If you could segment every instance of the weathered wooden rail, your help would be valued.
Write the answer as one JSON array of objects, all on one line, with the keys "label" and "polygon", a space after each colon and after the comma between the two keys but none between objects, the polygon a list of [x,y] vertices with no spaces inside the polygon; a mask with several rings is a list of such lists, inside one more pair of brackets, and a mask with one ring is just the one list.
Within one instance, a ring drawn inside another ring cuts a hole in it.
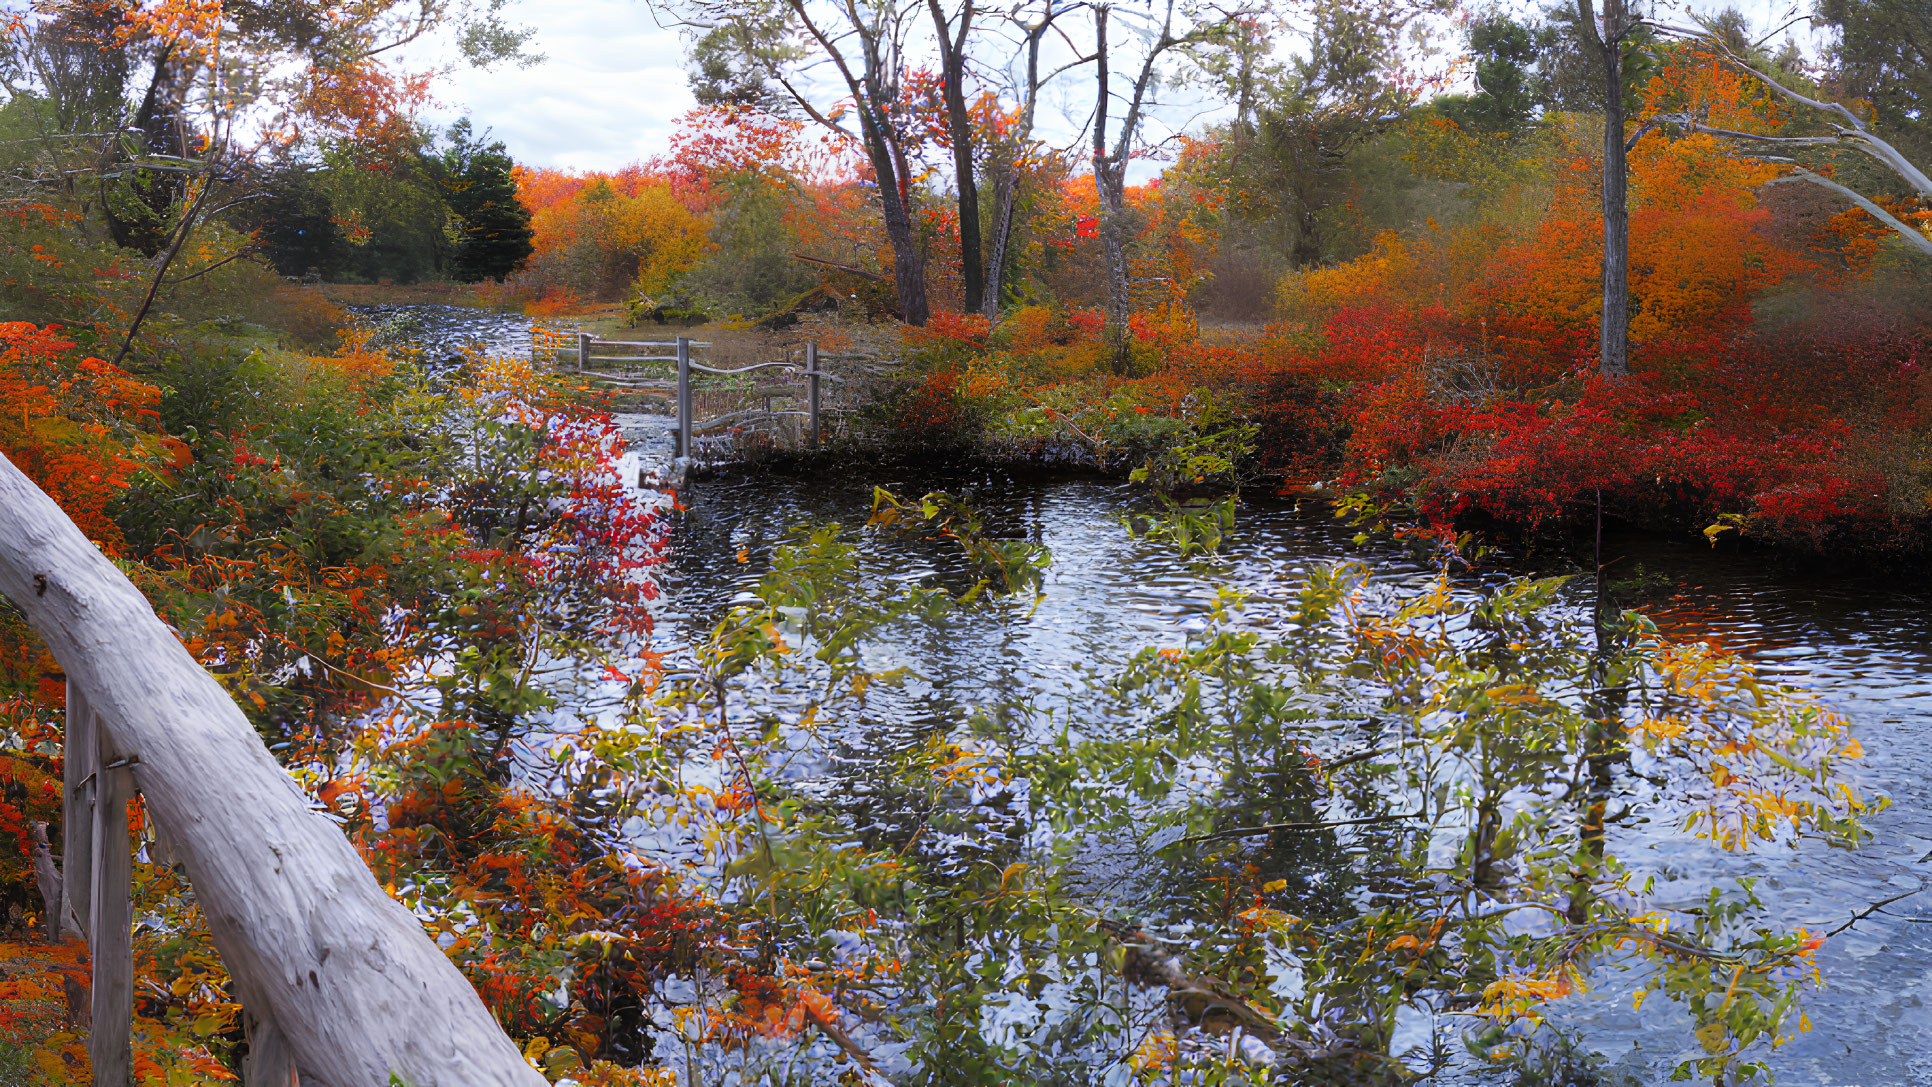
[{"label": "weathered wooden rail", "polygon": [[[625,388],[663,388],[667,378],[674,383],[679,457],[693,457],[694,437],[702,432],[751,421],[795,417],[803,420],[802,438],[807,448],[818,448],[823,436],[823,382],[842,379],[822,368],[817,343],[804,343],[801,363],[789,359],[733,368],[714,367],[695,361],[692,350],[711,345],[682,336],[669,341],[635,341],[599,339],[580,331],[573,346],[557,353],[566,357],[574,355],[576,372],[605,386]],[[731,377],[775,369],[805,382],[802,398],[792,387],[752,387],[751,400],[764,399],[763,408],[746,407],[698,420],[693,388],[704,376]],[[803,400],[803,409],[775,409],[771,400],[786,397]],[[672,366],[668,373],[652,374],[652,367]]]},{"label": "weathered wooden rail", "polygon": [[159,619],[141,593],[31,480],[0,455],[0,592],[25,613],[67,676],[62,874],[58,917],[88,940],[93,981],[90,1045],[96,1087],[128,1087],[133,996],[128,802],[138,795],[156,832],[156,851],[184,869],[242,1005],[249,1046],[243,1078],[248,1087],[483,1087],[542,1087],[546,1080],[524,1060],[468,982],[408,910],[385,893],[350,842],[276,761],[230,696]]}]

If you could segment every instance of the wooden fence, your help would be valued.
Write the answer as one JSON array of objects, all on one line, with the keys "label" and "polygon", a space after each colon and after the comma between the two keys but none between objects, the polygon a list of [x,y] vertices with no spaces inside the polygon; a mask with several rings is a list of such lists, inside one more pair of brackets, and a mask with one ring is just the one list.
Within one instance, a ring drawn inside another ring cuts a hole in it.
[{"label": "wooden fence", "polygon": [[130,581],[31,480],[0,455],[0,593],[24,612],[66,674],[68,697],[65,740],[63,862],[56,916],[88,939],[93,980],[90,1047],[96,1087],[129,1087],[133,993],[128,803],[138,795],[155,834],[151,857],[183,868],[241,1004],[249,1049],[243,1074],[246,1087],[496,1087],[542,1087],[546,1080],[524,1060],[466,979],[408,910],[385,893],[348,839],[276,761],[226,690],[195,660]]},{"label": "wooden fence", "polygon": [[[817,344],[809,341],[783,359],[734,368],[713,367],[696,361],[694,351],[711,345],[684,337],[663,341],[605,340],[578,332],[573,346],[557,350],[560,362],[574,360],[576,372],[606,387],[661,390],[675,394],[672,412],[677,421],[678,456],[694,457],[696,439],[704,433],[728,429],[759,429],[776,436],[788,429],[778,425],[782,420],[800,419],[799,438],[806,448],[818,448],[824,434],[827,383],[844,380],[823,368]],[[746,375],[778,370],[783,382],[760,384]],[[801,406],[785,408],[773,406],[782,399]]]}]

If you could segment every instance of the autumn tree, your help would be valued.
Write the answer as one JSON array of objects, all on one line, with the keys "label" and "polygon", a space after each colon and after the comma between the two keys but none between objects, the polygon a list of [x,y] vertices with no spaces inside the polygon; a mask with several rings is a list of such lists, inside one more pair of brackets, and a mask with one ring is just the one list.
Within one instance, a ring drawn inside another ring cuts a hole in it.
[{"label": "autumn tree", "polygon": [[21,172],[28,186],[61,188],[83,214],[98,216],[115,243],[140,253],[149,263],[146,292],[128,318],[116,360],[125,359],[161,292],[199,272],[169,273],[201,226],[261,194],[262,166],[294,139],[322,134],[379,157],[407,141],[413,108],[425,94],[428,75],[401,72],[386,62],[398,50],[440,27],[453,27],[467,60],[484,65],[518,58],[529,35],[500,21],[501,0],[463,7],[440,0],[399,0],[346,4],[329,0],[211,5],[175,0],[110,5],[84,0],[55,0],[9,29],[0,67],[8,107],[30,118],[32,155]]},{"label": "autumn tree", "polygon": [[1418,20],[1442,10],[1440,3],[1387,0],[1353,2],[1323,1],[1312,8],[1306,51],[1295,57],[1268,86],[1259,113],[1257,147],[1267,185],[1292,221],[1292,259],[1297,266],[1310,266],[1339,255],[1324,230],[1327,211],[1356,198],[1344,176],[1351,157],[1360,147],[1400,121],[1414,103],[1416,82],[1403,70],[1402,37]]},{"label": "autumn tree", "polygon": [[1011,114],[1001,116],[989,148],[988,169],[994,181],[994,218],[981,312],[995,318],[1000,312],[1022,174],[1028,163],[1040,161],[1047,153],[1033,138],[1041,96],[1046,87],[1061,74],[1094,61],[1097,54],[1079,54],[1051,68],[1042,67],[1042,44],[1057,21],[1077,6],[1057,0],[1043,0],[1038,12],[1021,9],[1008,16],[1021,35],[1023,67],[1013,78],[1013,89],[1017,104]]},{"label": "autumn tree", "polygon": [[979,9],[976,0],[957,0],[957,10],[949,12],[939,0],[926,0],[939,57],[939,86],[948,144],[953,165],[962,276],[963,309],[968,313],[982,310],[985,277],[980,216],[980,200],[975,171],[975,134],[965,92],[968,38]]},{"label": "autumn tree", "polygon": [[692,24],[710,28],[696,42],[694,80],[701,101],[763,101],[775,108],[793,110],[865,149],[893,259],[892,274],[902,320],[915,326],[925,324],[930,312],[925,275],[925,258],[913,222],[916,132],[906,109],[905,78],[911,64],[908,50],[918,22],[912,10],[881,0],[836,5],[804,0],[677,0],[675,7]]},{"label": "autumn tree", "polygon": [[[1162,80],[1163,64],[1169,53],[1207,36],[1209,24],[1194,22],[1175,0],[1155,0],[1147,8],[1101,4],[1093,6],[1095,74],[1095,104],[1090,128],[1092,169],[1099,198],[1098,230],[1105,260],[1107,289],[1106,336],[1117,369],[1124,370],[1128,363],[1128,322],[1131,306],[1131,273],[1127,251],[1134,231],[1126,204],[1127,168],[1143,147],[1142,128]],[[1114,113],[1116,98],[1125,106]]]},{"label": "autumn tree", "polygon": [[[1672,28],[1699,50],[1769,94],[1804,111],[1814,130],[1809,132],[1768,131],[1715,124],[1707,111],[1683,110],[1662,115],[1659,120],[1730,140],[1758,160],[1785,165],[1786,173],[1777,180],[1807,182],[1847,199],[1881,222],[1919,254],[1932,257],[1932,235],[1894,214],[1879,201],[1888,195],[1874,188],[1870,195],[1835,178],[1833,166],[1794,158],[1799,155],[1848,151],[1878,169],[1882,178],[1894,187],[1901,185],[1916,199],[1932,201],[1932,177],[1904,151],[1874,128],[1862,104],[1847,105],[1822,95],[1815,97],[1787,85],[1773,66],[1752,62],[1751,45],[1726,34],[1724,25],[1712,20],[1692,29]],[[1903,140],[1921,140],[1920,119],[1910,113],[1900,116]]]},{"label": "autumn tree", "polygon": [[1642,22],[1624,0],[1604,0],[1601,27],[1591,0],[1577,0],[1577,27],[1587,54],[1595,58],[1602,74],[1604,93],[1604,132],[1602,174],[1603,239],[1600,368],[1605,377],[1616,378],[1628,375],[1629,313],[1629,230],[1626,120],[1627,70]]},{"label": "autumn tree", "polygon": [[[1190,50],[1208,87],[1237,104],[1233,120],[1209,130],[1206,141],[1191,142],[1160,182],[1171,198],[1194,203],[1184,216],[1213,239],[1206,252],[1211,279],[1196,300],[1227,317],[1252,320],[1268,313],[1283,274],[1357,256],[1380,229],[1406,227],[1416,215],[1423,180],[1415,175],[1407,141],[1421,65],[1430,61],[1414,48],[1414,30],[1440,10],[1436,3],[1356,2],[1312,4],[1292,23],[1272,14],[1221,23],[1210,40]],[[1239,102],[1248,101],[1246,122]]]}]

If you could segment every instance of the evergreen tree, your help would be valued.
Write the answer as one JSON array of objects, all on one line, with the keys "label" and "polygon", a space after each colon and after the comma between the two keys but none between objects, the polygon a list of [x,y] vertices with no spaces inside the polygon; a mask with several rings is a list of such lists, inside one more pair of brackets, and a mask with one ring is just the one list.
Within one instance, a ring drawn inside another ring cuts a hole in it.
[{"label": "evergreen tree", "polygon": [[1922,164],[1932,160],[1932,0],[1818,0],[1818,20],[1838,32],[1838,42],[1829,50],[1828,90],[1839,97],[1863,99],[1868,105],[1876,128],[1911,161]]},{"label": "evergreen tree", "polygon": [[486,278],[501,279],[522,267],[533,251],[529,211],[518,201],[512,173],[513,162],[502,142],[475,135],[468,119],[457,122],[449,131],[450,145],[439,158],[446,203],[455,221],[451,224],[454,244],[448,268],[450,275],[461,282],[475,282]]},{"label": "evergreen tree", "polygon": [[1470,52],[1476,57],[1475,71],[1479,92],[1470,96],[1443,96],[1437,103],[1439,109],[1466,130],[1494,133],[1522,134],[1532,123],[1537,109],[1530,67],[1536,61],[1536,44],[1530,29],[1504,16],[1493,15],[1472,25],[1469,35]]},{"label": "evergreen tree", "polygon": [[244,230],[254,232],[268,260],[279,274],[294,278],[313,273],[325,279],[338,279],[347,260],[348,245],[334,221],[335,211],[329,193],[319,181],[320,166],[292,156],[273,163],[261,181],[264,198],[239,208],[233,220]]}]

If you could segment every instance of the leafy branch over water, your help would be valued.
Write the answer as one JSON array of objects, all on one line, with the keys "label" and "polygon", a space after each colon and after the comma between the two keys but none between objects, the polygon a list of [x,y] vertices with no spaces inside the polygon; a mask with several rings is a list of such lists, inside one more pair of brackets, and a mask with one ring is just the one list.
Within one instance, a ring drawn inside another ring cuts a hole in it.
[{"label": "leafy branch over water", "polygon": [[[1480,1061],[1533,1061],[1545,1007],[1618,967],[1687,1008],[1698,1050],[1678,1070],[1733,1082],[1761,1072],[1760,1053],[1803,1027],[1798,1009],[1822,936],[1777,930],[1749,884],[1664,886],[1620,855],[1655,834],[1697,834],[1730,851],[1815,834],[1851,845],[1870,806],[1842,778],[1843,763],[1861,754],[1840,716],[1713,647],[1667,643],[1640,615],[1622,615],[1600,644],[1565,599],[1563,578],[1480,586],[1374,584],[1357,565],[1317,569],[1273,599],[1223,589],[1200,630],[1105,663],[1053,712],[1018,700],[932,723],[922,737],[885,750],[864,743],[867,689],[914,678],[900,668],[877,671],[870,645],[896,623],[929,624],[1040,584],[1042,553],[988,538],[982,519],[957,498],[936,494],[915,505],[877,491],[874,524],[955,538],[980,572],[966,593],[889,586],[833,528],[809,530],[780,550],[756,597],[719,624],[704,666],[730,685],[730,742],[746,800],[720,809],[718,901],[756,906],[758,943],[845,1056],[863,1052],[897,1081],[959,1084],[1088,1079],[1124,1066],[1137,1081],[1266,1082],[1288,1067],[1322,1082],[1392,1082],[1441,1064],[1446,1050],[1398,1049],[1398,1023],[1420,1008]],[[661,691],[659,712],[684,721],[714,692],[697,682]],[[752,1023],[727,1036],[755,1049],[775,1035]],[[848,768],[826,778],[827,756]]]},{"label": "leafy branch over water", "polygon": [[1033,589],[1037,600],[1043,593],[1043,580],[1051,555],[1044,546],[1024,540],[1000,539],[990,535],[979,513],[965,500],[945,492],[931,492],[914,505],[882,488],[874,488],[873,512],[867,527],[912,532],[925,531],[956,542],[980,581],[959,599],[964,603],[973,603],[986,587],[1005,595]]},{"label": "leafy branch over water", "polygon": [[1161,511],[1157,516],[1129,515],[1125,520],[1132,535],[1170,543],[1182,556],[1217,552],[1227,531],[1233,529],[1238,496],[1246,465],[1253,459],[1258,428],[1252,423],[1239,422],[1224,405],[1202,391],[1189,396],[1183,406],[1179,432],[1149,455],[1143,465],[1130,471],[1129,481],[1148,485]]}]

